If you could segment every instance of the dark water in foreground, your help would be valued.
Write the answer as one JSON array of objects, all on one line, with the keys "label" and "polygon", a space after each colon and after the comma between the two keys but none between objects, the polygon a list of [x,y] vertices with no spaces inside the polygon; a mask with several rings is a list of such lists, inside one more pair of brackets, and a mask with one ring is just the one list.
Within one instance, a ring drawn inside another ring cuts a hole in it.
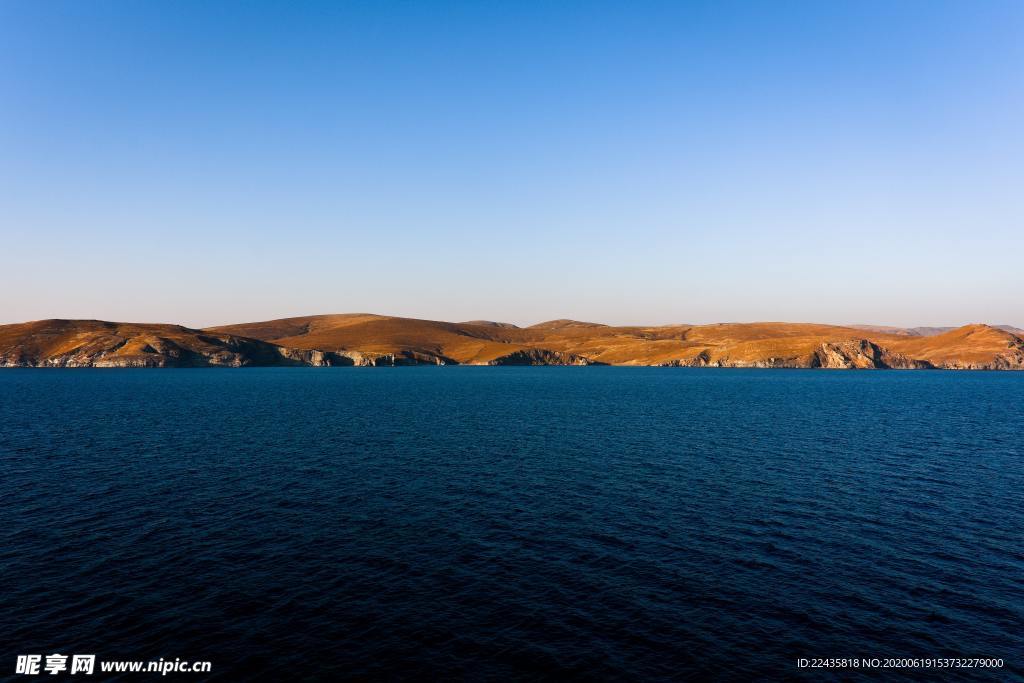
[{"label": "dark water in foreground", "polygon": [[0,378],[0,677],[12,674],[17,653],[96,653],[99,659],[210,659],[215,680],[307,680],[340,677],[506,679],[727,679],[828,678],[796,669],[797,657],[1003,657],[1002,672],[939,672],[940,678],[1016,678],[1024,667],[1024,373],[862,372],[588,368],[428,368],[383,369],[114,370],[2,370]]}]

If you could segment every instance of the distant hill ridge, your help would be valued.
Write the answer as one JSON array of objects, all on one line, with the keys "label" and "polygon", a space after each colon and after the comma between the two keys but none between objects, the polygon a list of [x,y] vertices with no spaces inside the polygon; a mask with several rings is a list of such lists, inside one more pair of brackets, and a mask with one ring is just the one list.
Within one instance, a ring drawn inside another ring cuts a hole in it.
[{"label": "distant hill ridge", "polygon": [[[849,327],[856,329],[894,334],[904,336],[934,336],[958,329],[954,327],[932,327],[924,326],[907,328],[887,326],[863,325],[850,325]],[[992,327],[1006,331],[1019,336],[1024,335],[1024,329],[1009,325],[1003,324],[991,325]]]},{"label": "distant hill ridge", "polygon": [[521,328],[509,323],[480,320],[456,323],[359,313],[309,316],[196,329],[173,325],[110,322],[93,320],[47,320],[0,326],[0,367],[174,367],[307,365],[311,366],[439,364],[508,365],[610,365],[791,368],[1024,369],[1024,331],[1014,327],[973,324],[957,328],[896,328],[862,325],[844,326],[772,322],[653,326],[615,326],[561,319]]}]

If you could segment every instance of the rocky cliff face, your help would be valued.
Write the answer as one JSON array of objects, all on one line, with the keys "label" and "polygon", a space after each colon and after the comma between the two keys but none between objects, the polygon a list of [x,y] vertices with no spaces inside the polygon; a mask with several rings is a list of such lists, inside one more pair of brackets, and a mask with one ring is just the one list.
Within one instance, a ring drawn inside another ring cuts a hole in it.
[{"label": "rocky cliff face", "polygon": [[956,360],[946,361],[935,366],[942,369],[973,370],[1024,370],[1024,341],[1018,341],[1008,343],[1006,351],[996,354],[992,362],[982,362],[963,360]]},{"label": "rocky cliff face", "polygon": [[994,363],[994,369],[1009,370],[1024,370],[1024,340],[1017,336],[1014,340],[1007,343],[1007,351],[996,356]]},{"label": "rocky cliff face", "polygon": [[809,359],[808,367],[843,369],[857,368],[862,369],[879,369],[883,368],[904,369],[932,368],[932,364],[925,361],[914,360],[902,354],[892,352],[866,339],[822,343]]},{"label": "rocky cliff face", "polygon": [[280,358],[280,362],[276,362],[272,359],[264,365],[305,365],[315,367],[353,366],[357,364],[351,356],[344,353],[294,349],[282,347],[276,347],[276,351]]},{"label": "rocky cliff face", "polygon": [[578,366],[598,364],[585,357],[570,353],[559,352],[546,349],[521,349],[489,361],[487,365],[495,366],[504,365],[574,365]]},{"label": "rocky cliff face", "polygon": [[717,367],[721,366],[715,361],[711,361],[710,350],[703,350],[691,358],[685,359],[675,359],[657,364],[661,367]]},{"label": "rocky cliff face", "polygon": [[732,358],[727,355],[719,358],[713,358],[711,350],[705,349],[692,358],[675,360],[659,364],[663,366],[680,367],[774,368],[876,369],[918,369],[934,367],[930,362],[912,359],[902,354],[892,352],[866,339],[852,339],[838,342],[823,342],[811,354],[802,356],[780,357],[771,356],[756,359]]},{"label": "rocky cliff face", "polygon": [[351,360],[353,365],[364,367],[377,367],[423,365],[458,365],[456,361],[437,354],[426,353],[411,351],[404,351],[397,353],[379,353],[352,351],[337,351],[336,355],[343,356]]}]

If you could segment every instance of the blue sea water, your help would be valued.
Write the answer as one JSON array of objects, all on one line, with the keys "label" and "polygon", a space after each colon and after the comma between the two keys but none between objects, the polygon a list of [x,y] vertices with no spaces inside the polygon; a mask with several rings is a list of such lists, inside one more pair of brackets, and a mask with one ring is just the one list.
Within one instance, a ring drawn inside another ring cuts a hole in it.
[{"label": "blue sea water", "polygon": [[903,671],[901,677],[1006,680],[1024,676],[1024,373],[591,368],[410,368],[127,370],[2,370],[0,383],[0,678],[12,674],[17,653],[96,653],[99,659],[209,659],[213,674],[187,680],[465,679],[840,680],[854,674],[800,670],[798,657],[1001,657],[1003,670]]}]

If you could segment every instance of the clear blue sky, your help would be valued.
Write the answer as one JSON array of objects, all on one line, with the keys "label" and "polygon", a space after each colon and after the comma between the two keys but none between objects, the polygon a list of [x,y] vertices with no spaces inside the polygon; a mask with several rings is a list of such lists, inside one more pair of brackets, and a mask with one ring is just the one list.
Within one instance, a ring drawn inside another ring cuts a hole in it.
[{"label": "clear blue sky", "polygon": [[504,2],[7,2],[0,3],[0,322],[65,317],[213,324],[318,313],[363,311],[453,320],[487,317],[524,324],[564,316],[619,324],[772,320],[899,324],[1024,323],[1024,2]]}]

